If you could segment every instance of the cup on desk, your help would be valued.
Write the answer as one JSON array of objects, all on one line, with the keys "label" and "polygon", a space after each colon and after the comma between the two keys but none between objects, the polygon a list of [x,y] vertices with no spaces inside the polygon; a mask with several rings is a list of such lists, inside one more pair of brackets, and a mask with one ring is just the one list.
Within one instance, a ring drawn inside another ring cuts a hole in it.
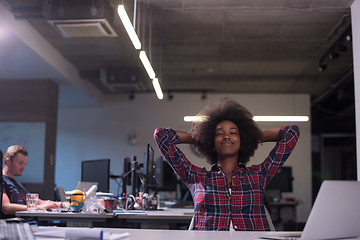
[{"label": "cup on desk", "polygon": [[28,212],[35,212],[37,208],[37,204],[39,197],[40,196],[36,193],[27,193],[26,197],[27,209]]},{"label": "cup on desk", "polygon": [[110,213],[114,212],[112,211],[116,209],[117,205],[117,203],[114,198],[104,198],[104,206],[106,210]]}]

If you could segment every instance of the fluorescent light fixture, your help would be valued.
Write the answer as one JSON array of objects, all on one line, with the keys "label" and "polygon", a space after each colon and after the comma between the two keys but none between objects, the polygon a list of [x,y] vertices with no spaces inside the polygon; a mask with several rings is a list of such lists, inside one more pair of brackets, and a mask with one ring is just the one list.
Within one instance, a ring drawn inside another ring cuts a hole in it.
[{"label": "fluorescent light fixture", "polygon": [[150,78],[150,79],[154,79],[155,77],[155,73],[147,56],[145,52],[146,51],[140,51],[139,56],[140,59],[148,74]]},{"label": "fluorescent light fixture", "polygon": [[307,116],[254,116],[254,121],[261,122],[305,122],[309,121],[309,117]]},{"label": "fluorescent light fixture", "polygon": [[[309,121],[309,117],[307,116],[254,116],[253,119],[258,122],[305,122]],[[184,119],[185,122],[201,122],[205,120],[207,118],[204,116],[185,116]]]},{"label": "fluorescent light fixture", "polygon": [[185,116],[184,119],[185,122],[202,122],[206,120],[206,116]]},{"label": "fluorescent light fixture", "polygon": [[158,78],[154,78],[152,81],[153,86],[155,90],[156,96],[157,94],[158,99],[161,99],[159,100],[163,99],[163,93],[161,87],[159,83]]},{"label": "fluorescent light fixture", "polygon": [[118,14],[129,36],[135,48],[135,49],[140,50],[141,48],[141,43],[135,31],[127,14],[125,10],[124,5],[118,5]]}]

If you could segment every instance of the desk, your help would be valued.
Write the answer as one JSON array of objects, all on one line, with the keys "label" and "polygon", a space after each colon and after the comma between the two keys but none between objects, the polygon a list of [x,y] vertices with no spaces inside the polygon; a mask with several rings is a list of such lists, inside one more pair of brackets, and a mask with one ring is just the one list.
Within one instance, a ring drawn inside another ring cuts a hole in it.
[{"label": "desk", "polygon": [[124,220],[124,227],[138,228],[147,229],[188,229],[190,223],[193,216],[193,209],[162,209],[164,210],[157,211],[131,212],[133,211],[117,212],[115,213],[115,217],[120,220]]},{"label": "desk", "polygon": [[[101,229],[106,233],[121,234],[126,232],[130,234],[125,240],[169,240],[167,239],[176,240],[217,240],[221,239],[232,240],[241,240],[239,239],[254,240],[261,239],[261,237],[268,236],[266,237],[282,236],[297,233],[301,232],[286,232],[282,231],[274,232],[252,231],[191,231],[179,230],[156,230],[144,229],[140,230],[136,229],[126,229],[104,228]],[[52,228],[56,230],[63,229],[64,231],[68,228],[39,227],[36,227],[34,230],[39,232],[44,231],[48,231]],[[55,238],[37,237],[36,240],[55,240],[60,238]],[[89,228],[79,228],[78,227],[79,231],[85,231]],[[356,238],[351,238],[351,240],[360,240],[360,237]]]},{"label": "desk", "polygon": [[[277,202],[270,202],[271,210],[271,216],[274,224],[277,230],[288,230],[293,231],[291,230],[296,230],[297,217],[296,216],[296,207],[298,204],[298,202],[292,201],[281,201]],[[276,210],[276,214],[275,214],[273,210]]]},{"label": "desk", "polygon": [[104,227],[110,226],[112,222],[114,217],[112,213],[100,214],[85,213],[65,212],[50,212],[43,210],[39,210],[35,212],[20,211],[16,212],[16,216],[21,217],[29,217],[33,218],[37,221],[39,225],[52,225],[54,221],[61,221],[65,222],[67,227],[93,227],[97,226]]},{"label": "desk", "polygon": [[55,225],[53,221],[64,221],[67,227],[109,227],[132,228],[178,229],[187,229],[192,218],[193,214],[193,209],[164,209],[157,211],[139,211],[135,210],[123,211],[117,211],[113,213],[100,214],[94,213],[54,212],[49,212],[41,210],[42,211],[30,212],[24,211],[16,212],[16,216],[21,217],[30,217],[35,219],[39,225]]},{"label": "desk", "polygon": [[[297,233],[295,232],[273,232],[239,231],[197,231],[175,230],[165,230],[143,229],[140,230],[136,229],[127,229],[105,228],[101,229],[106,233],[117,233],[119,234],[128,232],[130,235],[124,240],[169,240],[167,239],[176,240],[217,240],[221,239],[232,240],[247,239],[245,240],[261,239],[262,236],[278,236],[281,234]],[[54,227],[36,227],[35,230],[39,232],[44,231],[50,231],[48,230]],[[37,237],[36,240],[42,240],[46,239],[50,240],[55,238],[49,238]],[[85,231],[89,228],[78,228],[79,231]],[[64,231],[68,228],[53,228],[55,230],[63,229]]]}]

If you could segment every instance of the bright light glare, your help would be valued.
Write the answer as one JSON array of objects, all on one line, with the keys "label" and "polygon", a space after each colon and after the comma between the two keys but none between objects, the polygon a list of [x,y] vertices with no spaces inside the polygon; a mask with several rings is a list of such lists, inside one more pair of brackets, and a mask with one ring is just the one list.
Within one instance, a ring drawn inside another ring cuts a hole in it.
[{"label": "bright light glare", "polygon": [[[253,119],[258,122],[305,122],[309,121],[309,117],[307,116],[254,116]],[[185,122],[201,122],[205,120],[207,118],[204,116],[185,116],[184,119]]]},{"label": "bright light glare", "polygon": [[163,99],[163,93],[161,87],[159,83],[158,78],[154,78],[152,81],[153,86],[155,90],[156,96],[157,94],[158,99],[161,99],[159,100]]},{"label": "bright light glare", "polygon": [[184,121],[187,122],[202,122],[206,120],[206,116],[184,116]]},{"label": "bright light glare", "polygon": [[135,48],[135,49],[140,50],[141,48],[141,43],[135,31],[127,14],[125,10],[124,5],[118,5],[118,14],[129,36]]},{"label": "bright light glare", "polygon": [[139,56],[140,59],[142,63],[150,78],[150,79],[154,79],[155,77],[155,73],[147,56],[145,52],[146,51],[140,51]]},{"label": "bright light glare", "polygon": [[261,122],[305,122],[309,121],[309,117],[307,116],[254,116],[254,121]]}]

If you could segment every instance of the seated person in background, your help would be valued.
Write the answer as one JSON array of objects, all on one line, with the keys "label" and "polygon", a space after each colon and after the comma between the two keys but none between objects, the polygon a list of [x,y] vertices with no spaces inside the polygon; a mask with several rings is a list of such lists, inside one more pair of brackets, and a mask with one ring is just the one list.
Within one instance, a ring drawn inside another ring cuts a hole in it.
[{"label": "seated person in background", "polygon": [[[14,179],[15,176],[21,176],[26,167],[28,154],[26,149],[23,147],[18,145],[14,145],[9,147],[6,152],[4,158],[5,162],[3,170],[3,180],[4,184],[3,191],[3,199],[2,212],[5,217],[14,217],[16,211],[27,211],[26,200],[26,195],[28,191],[23,185]],[[69,208],[69,203],[56,202],[48,200],[43,200],[39,199],[37,207],[38,209],[59,208]]]}]

